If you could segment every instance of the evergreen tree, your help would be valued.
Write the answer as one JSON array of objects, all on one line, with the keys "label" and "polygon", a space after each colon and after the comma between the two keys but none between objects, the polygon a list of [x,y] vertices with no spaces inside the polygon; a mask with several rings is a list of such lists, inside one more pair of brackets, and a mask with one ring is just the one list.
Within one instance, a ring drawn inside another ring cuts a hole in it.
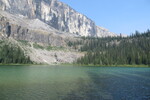
[{"label": "evergreen tree", "polygon": [[119,65],[128,64],[132,65],[135,64],[139,65],[141,64],[150,65],[150,30],[147,30],[147,32],[141,33],[137,31],[136,30],[135,35],[130,36],[125,38],[126,37],[115,37],[97,38],[89,38],[89,37],[85,39],[84,37],[84,41],[86,42],[82,42],[82,46],[80,50],[86,52],[88,53],[83,57],[80,59],[78,59],[77,63],[82,64],[92,64],[97,65],[95,64],[104,65],[114,65],[118,64]]},{"label": "evergreen tree", "polygon": [[13,63],[14,65],[14,63],[27,64],[31,64],[32,62],[29,57],[26,57],[24,53],[21,49],[20,47],[14,47],[11,45],[1,44],[0,47],[0,63],[9,64],[9,63]]}]

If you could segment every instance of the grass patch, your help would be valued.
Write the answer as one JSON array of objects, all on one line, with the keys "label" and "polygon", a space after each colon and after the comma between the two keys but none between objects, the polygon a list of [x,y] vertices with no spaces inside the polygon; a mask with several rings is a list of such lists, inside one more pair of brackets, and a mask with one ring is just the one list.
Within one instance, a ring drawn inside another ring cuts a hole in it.
[{"label": "grass patch", "polygon": [[35,49],[40,49],[44,50],[44,49],[48,51],[55,50],[65,50],[65,48],[63,47],[50,46],[43,46],[36,43],[34,43],[33,46]]},{"label": "grass patch", "polygon": [[64,50],[66,48],[62,47],[51,46],[48,46],[47,45],[46,50],[50,51],[51,50]]},{"label": "grass patch", "polygon": [[[52,46],[43,46],[37,43],[33,43],[33,47],[36,49],[40,49],[44,50],[44,49],[49,51],[54,50],[65,50],[65,48],[61,46],[62,47]],[[23,45],[31,47],[31,45],[28,41],[24,40],[16,40],[19,42]],[[0,40],[0,44],[4,43],[5,42]]]},{"label": "grass patch", "polygon": [[43,51],[44,47],[36,43],[35,44],[34,42],[33,47],[37,49],[42,49]]},{"label": "grass patch", "polygon": [[51,51],[49,50],[53,50],[53,47],[52,46],[48,46],[47,48],[46,46],[46,50]]},{"label": "grass patch", "polygon": [[18,42],[19,42],[26,46],[30,46],[31,48],[31,45],[28,41],[24,40],[18,40]]}]

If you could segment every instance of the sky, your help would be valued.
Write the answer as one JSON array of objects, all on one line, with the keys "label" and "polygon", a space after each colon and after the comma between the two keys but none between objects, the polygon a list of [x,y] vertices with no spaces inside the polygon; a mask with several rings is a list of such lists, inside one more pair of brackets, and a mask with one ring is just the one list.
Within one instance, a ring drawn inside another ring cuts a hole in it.
[{"label": "sky", "polygon": [[80,13],[84,14],[85,15],[89,18],[93,20],[96,24],[97,25],[105,28],[112,32],[119,34],[121,34],[120,33],[129,35],[133,33],[137,30],[140,32],[143,32],[150,28],[150,0],[59,0],[67,4]]}]

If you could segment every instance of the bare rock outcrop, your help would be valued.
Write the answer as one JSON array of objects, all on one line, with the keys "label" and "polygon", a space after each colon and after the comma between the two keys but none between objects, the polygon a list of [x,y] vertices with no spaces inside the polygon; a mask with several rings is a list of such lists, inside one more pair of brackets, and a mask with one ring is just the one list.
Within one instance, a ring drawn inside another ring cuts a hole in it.
[{"label": "bare rock outcrop", "polygon": [[68,33],[63,33],[56,30],[48,25],[37,19],[30,19],[22,17],[15,15],[10,14],[6,12],[0,11],[0,29],[1,35],[5,35],[7,37],[11,37],[17,40],[23,40],[36,43],[40,43],[45,45],[58,46],[66,46],[66,40],[74,38]]},{"label": "bare rock outcrop", "polygon": [[22,15],[30,19],[38,19],[43,22],[56,29],[63,32],[66,32],[80,36],[95,36],[101,37],[112,36],[116,36],[116,34],[112,33],[107,30],[107,31],[96,26],[94,22],[92,20],[85,16],[79,13],[67,5],[63,3],[58,0],[0,0],[0,8],[1,10],[9,12],[9,13]]}]

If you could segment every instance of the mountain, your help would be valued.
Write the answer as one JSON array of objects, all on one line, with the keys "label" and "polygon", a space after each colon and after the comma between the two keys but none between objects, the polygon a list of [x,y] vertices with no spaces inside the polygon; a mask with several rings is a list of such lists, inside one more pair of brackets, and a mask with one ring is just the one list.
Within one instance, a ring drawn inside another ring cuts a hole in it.
[{"label": "mountain", "polygon": [[96,26],[94,22],[92,20],[85,16],[79,13],[67,5],[57,0],[0,0],[0,9],[9,13],[15,15],[23,16],[31,20],[33,20],[35,19],[44,23],[45,25],[46,23],[48,27],[51,27],[61,32],[68,33],[79,36],[87,36],[102,37],[113,36],[117,36],[117,35],[111,32],[110,32],[106,29]]},{"label": "mountain", "polygon": [[[13,46],[9,48],[14,48],[18,47],[23,51],[24,55],[29,57],[33,62],[38,63],[54,64],[65,63],[71,63],[76,62],[77,59],[80,58],[85,55],[85,53],[78,50],[82,46],[81,41],[83,41],[83,37],[82,39],[81,36],[98,37],[117,36],[117,35],[104,28],[95,25],[95,24],[92,20],[85,16],[79,13],[67,5],[57,0],[0,0],[0,45],[6,45]],[[12,62],[10,61],[12,61],[11,57],[7,59],[4,60]],[[72,45],[79,44],[81,45],[75,46],[77,47],[72,46],[68,46],[71,44]],[[3,48],[0,52],[1,52],[5,51]],[[12,51],[12,53],[16,53],[14,52]],[[8,57],[3,57],[6,58]]]}]

